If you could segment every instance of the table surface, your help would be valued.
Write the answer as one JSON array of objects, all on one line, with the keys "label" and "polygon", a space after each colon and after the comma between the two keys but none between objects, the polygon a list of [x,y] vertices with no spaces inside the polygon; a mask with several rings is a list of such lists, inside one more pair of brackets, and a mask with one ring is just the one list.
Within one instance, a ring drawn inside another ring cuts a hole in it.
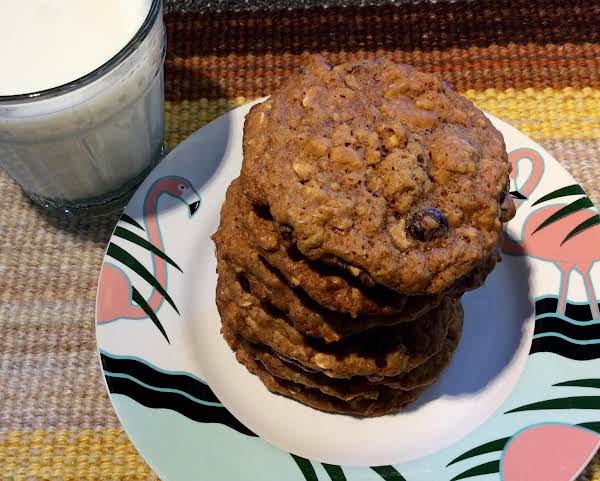
[{"label": "table surface", "polygon": [[[168,54],[166,63],[167,143],[171,148],[201,126],[231,108],[268,93],[297,66],[302,51],[321,52],[334,62],[382,54],[442,75],[480,107],[513,124],[548,149],[584,185],[593,200],[600,201],[600,183],[596,177],[600,155],[600,3],[595,0],[504,0],[423,2],[403,1],[393,7],[379,0],[366,7],[359,1],[331,1],[327,9],[314,7],[319,1],[286,0],[269,9],[269,2],[248,0],[241,4],[227,0],[217,2],[167,1]],[[35,208],[6,176],[0,173],[0,191],[3,199],[0,225],[0,478],[4,480],[44,479],[63,480],[148,480],[157,478],[136,452],[120,427],[103,386],[97,362],[94,329],[94,306],[97,281],[102,255],[117,217],[96,221],[69,221],[53,218]],[[600,460],[597,456],[581,479],[600,480]]]}]

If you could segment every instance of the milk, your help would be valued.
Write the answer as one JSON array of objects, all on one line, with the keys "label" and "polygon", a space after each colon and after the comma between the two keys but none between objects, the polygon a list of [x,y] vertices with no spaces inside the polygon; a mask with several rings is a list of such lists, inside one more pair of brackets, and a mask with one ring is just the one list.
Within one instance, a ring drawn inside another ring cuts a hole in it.
[{"label": "milk", "polygon": [[59,86],[86,75],[105,63],[127,44],[139,29],[149,12],[150,0],[0,0],[0,58],[4,67],[0,76],[0,96],[35,92]]},{"label": "milk", "polygon": [[[0,164],[24,189],[33,199],[47,206],[70,209],[111,201],[131,189],[162,155],[164,106],[163,93],[164,28],[160,0],[0,0],[0,57],[2,64],[0,75]],[[135,36],[135,45],[123,50]],[[37,96],[21,95],[48,90]]]}]

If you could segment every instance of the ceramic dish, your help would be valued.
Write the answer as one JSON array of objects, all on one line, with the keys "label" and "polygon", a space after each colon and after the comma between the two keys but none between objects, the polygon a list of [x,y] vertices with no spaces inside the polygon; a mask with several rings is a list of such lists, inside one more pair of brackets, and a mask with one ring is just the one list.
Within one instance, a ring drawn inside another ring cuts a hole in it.
[{"label": "ceramic dish", "polygon": [[516,217],[509,223],[503,245],[504,259],[482,288],[464,296],[465,328],[457,353],[440,380],[403,413],[369,420],[323,413],[269,392],[237,362],[219,333],[220,321],[214,298],[216,280],[214,246],[210,238],[217,227],[226,187],[239,173],[242,157],[241,144],[244,116],[252,105],[245,105],[226,114],[192,135],[155,168],[130,202],[113,233],[101,272],[96,313],[98,348],[105,380],[119,418],[138,450],[162,479],[171,481],[366,480],[449,481],[462,479],[519,481],[523,480],[568,481],[584,468],[600,444],[600,320],[596,292],[600,276],[600,218],[585,193],[550,154],[514,128],[490,116],[496,127],[503,133],[512,162],[511,187],[518,204]]}]

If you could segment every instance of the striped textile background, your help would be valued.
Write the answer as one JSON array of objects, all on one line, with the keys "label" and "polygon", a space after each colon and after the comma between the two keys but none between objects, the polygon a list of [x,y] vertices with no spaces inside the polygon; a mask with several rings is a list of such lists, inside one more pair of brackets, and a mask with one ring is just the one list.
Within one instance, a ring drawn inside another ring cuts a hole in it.
[{"label": "striped textile background", "polygon": [[[355,6],[361,1],[349,1],[346,8],[329,1],[329,8],[316,8],[317,0],[270,2],[259,0],[203,2],[188,0],[167,1],[169,46],[166,68],[167,142],[171,148],[202,125],[231,108],[268,93],[295,68],[303,51],[321,52],[335,62],[381,54],[441,74],[480,107],[513,124],[550,150],[582,183],[596,202],[600,202],[600,87],[600,3],[596,0],[506,0],[417,2],[406,0],[393,7],[377,0],[370,6]],[[97,222],[67,222],[47,217],[29,204],[16,186],[1,173],[2,211],[0,215],[0,480],[150,480],[156,477],[140,458],[119,426],[104,390],[98,370],[93,327],[95,291],[100,264],[115,218]],[[600,481],[600,456],[596,458],[581,479]]]}]

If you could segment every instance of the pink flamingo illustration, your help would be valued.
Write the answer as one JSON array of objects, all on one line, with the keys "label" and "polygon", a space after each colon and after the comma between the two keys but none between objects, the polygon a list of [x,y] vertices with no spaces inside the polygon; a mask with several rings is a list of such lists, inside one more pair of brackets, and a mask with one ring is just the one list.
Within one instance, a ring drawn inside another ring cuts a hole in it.
[{"label": "pink flamingo illustration", "polygon": [[[148,313],[138,304],[132,303],[132,292],[135,292],[129,279],[124,272],[109,262],[104,262],[100,275],[96,308],[97,323],[101,324],[123,318],[134,319],[140,319],[148,317]],[[143,218],[150,244],[162,252],[164,247],[158,223],[158,214],[157,210],[159,198],[164,194],[174,197],[188,205],[190,217],[194,215],[200,206],[200,197],[189,181],[183,178],[174,176],[169,176],[157,180],[149,190],[143,205]],[[152,311],[156,312],[163,301],[167,278],[167,263],[164,258],[152,253],[153,274],[159,285],[159,289],[154,288],[149,300],[140,302],[147,305]],[[192,197],[194,202],[189,203],[184,199]],[[163,293],[158,291],[163,289]]]},{"label": "pink flamingo illustration", "polygon": [[[564,315],[566,307],[569,279],[573,270],[579,271],[583,277],[586,291],[593,318],[598,319],[600,315],[590,274],[591,269],[597,258],[595,253],[600,237],[600,224],[582,230],[576,235],[569,237],[573,230],[590,219],[590,211],[585,208],[591,206],[588,199],[581,199],[581,209],[574,212],[546,225],[541,225],[566,205],[555,205],[538,209],[526,218],[521,241],[516,241],[504,236],[502,244],[503,251],[508,254],[519,255],[525,254],[543,260],[553,262],[561,272],[561,284],[557,311]],[[518,192],[514,193],[517,208],[523,203],[523,198],[529,197],[541,179],[543,168],[543,161],[539,153],[530,149],[519,149],[508,155],[514,167],[510,177],[516,179],[519,160],[524,159],[531,161],[533,168],[528,179]]]},{"label": "pink flamingo illustration", "polygon": [[589,462],[600,445],[600,436],[595,432],[579,427],[559,423],[539,425],[529,428],[519,433],[509,442],[504,451],[501,461],[501,480],[506,481],[573,481],[585,465]]},{"label": "pink flamingo illustration", "polygon": [[529,198],[541,180],[544,168],[544,163],[540,154],[532,149],[522,148],[512,151],[509,155],[509,161],[511,162],[512,168],[510,175],[511,180],[516,184],[519,170],[519,161],[527,159],[531,162],[532,170],[528,178],[522,186],[511,193],[516,198],[514,199],[517,209],[525,199]]}]

